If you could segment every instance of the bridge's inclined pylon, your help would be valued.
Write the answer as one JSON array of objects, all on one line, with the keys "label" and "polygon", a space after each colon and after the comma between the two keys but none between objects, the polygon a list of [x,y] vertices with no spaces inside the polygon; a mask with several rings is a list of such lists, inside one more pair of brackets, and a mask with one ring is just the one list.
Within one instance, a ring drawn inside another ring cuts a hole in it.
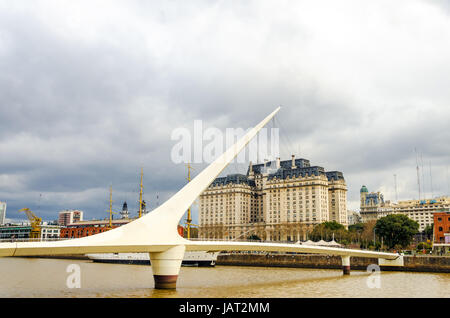
[{"label": "bridge's inclined pylon", "polygon": [[239,153],[275,115],[281,109],[279,107],[247,133],[179,191],[163,204],[151,212],[140,218],[120,227],[88,237],[54,242],[22,242],[0,243],[0,257],[75,254],[102,253],[123,253],[144,252],[149,253],[155,282],[155,288],[176,288],[176,283],[185,250],[212,251],[234,250],[251,251],[279,251],[339,255],[343,257],[344,272],[349,272],[349,256],[372,257],[383,259],[383,265],[399,265],[398,261],[399,255],[390,253],[320,247],[289,244],[233,242],[201,241],[190,241],[183,238],[177,233],[177,226],[184,213],[195,200],[213,181]]}]

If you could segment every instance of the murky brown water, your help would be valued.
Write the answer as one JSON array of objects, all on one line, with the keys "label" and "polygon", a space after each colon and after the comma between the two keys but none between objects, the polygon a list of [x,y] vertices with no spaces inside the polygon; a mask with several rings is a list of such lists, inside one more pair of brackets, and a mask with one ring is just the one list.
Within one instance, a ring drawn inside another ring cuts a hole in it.
[{"label": "murky brown water", "polygon": [[[178,289],[173,291],[155,290],[151,266],[138,265],[102,264],[86,261],[14,258],[0,258],[0,297],[219,297],[243,297],[247,298],[262,297],[407,297],[450,297],[450,274],[391,272],[381,272],[379,278],[381,288],[369,288],[367,282],[371,286],[376,287],[376,279],[365,271],[352,271],[351,276],[343,276],[340,270],[245,267],[218,266],[210,268],[182,267],[178,281]],[[67,278],[75,272],[66,272],[71,264],[79,265],[81,288],[67,288]]]}]

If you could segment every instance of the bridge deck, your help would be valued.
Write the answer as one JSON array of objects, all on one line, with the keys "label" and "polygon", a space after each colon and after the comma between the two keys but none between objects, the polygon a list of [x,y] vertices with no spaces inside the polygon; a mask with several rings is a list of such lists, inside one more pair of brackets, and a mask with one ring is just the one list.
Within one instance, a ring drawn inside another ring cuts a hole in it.
[{"label": "bridge deck", "polygon": [[317,254],[321,254],[341,256],[366,257],[369,258],[379,258],[391,260],[396,259],[401,255],[392,253],[362,250],[348,249],[336,247],[331,247],[317,246],[283,243],[244,242],[222,241],[190,241],[186,246],[186,251],[256,251],[279,252],[291,252]]},{"label": "bridge deck", "polygon": [[290,243],[239,242],[231,241],[200,241],[180,240],[178,244],[134,245],[100,244],[102,245],[81,245],[78,239],[53,242],[22,242],[0,243],[0,256],[24,256],[47,255],[102,253],[130,253],[161,252],[178,245],[185,245],[187,251],[255,251],[278,252],[290,252],[320,254],[343,256],[348,256],[378,258],[393,260],[398,258],[400,254],[382,252],[350,249],[335,247],[330,247],[303,245]]}]

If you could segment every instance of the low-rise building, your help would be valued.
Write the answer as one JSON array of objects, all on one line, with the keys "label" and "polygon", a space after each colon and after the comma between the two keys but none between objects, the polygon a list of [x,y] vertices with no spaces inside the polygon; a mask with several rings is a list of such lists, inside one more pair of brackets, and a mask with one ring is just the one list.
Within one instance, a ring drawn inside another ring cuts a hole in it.
[{"label": "low-rise building", "polygon": [[446,234],[448,239],[449,238],[450,232],[450,212],[437,212],[439,213],[434,213],[434,242],[437,243],[450,243],[450,242],[446,242]]},{"label": "low-rise building", "polygon": [[[31,230],[31,225],[27,223],[24,223],[19,225],[15,224],[9,224],[0,226],[0,240],[26,239],[30,238]],[[56,239],[60,237],[61,226],[56,225],[52,225],[44,223],[40,227],[40,238],[45,240],[46,239]]]},{"label": "low-rise building", "polygon": [[10,224],[6,224],[2,226],[0,226],[0,240],[22,239],[25,239],[30,237],[31,227],[30,225],[24,225],[26,224],[18,225]]},{"label": "low-rise building", "polygon": [[[93,235],[107,231],[111,229],[119,227],[128,223],[136,219],[137,218],[129,218],[128,204],[124,201],[120,215],[121,219],[111,219],[111,225],[109,219],[99,220],[83,220],[83,212],[78,210],[67,210],[59,212],[59,223],[66,223],[66,225],[61,232],[61,238],[78,238]],[[142,216],[150,212],[146,208],[145,199],[142,203]]]},{"label": "low-rise building", "polygon": [[439,255],[448,255],[446,254],[450,253],[450,233],[444,233],[444,241],[442,242],[435,242],[433,245],[433,253]]},{"label": "low-rise building", "polygon": [[[69,239],[89,236],[101,233],[124,225],[137,219],[135,218],[120,218],[122,219],[112,220],[110,228],[109,220],[97,220],[83,221],[77,222],[70,224],[66,227],[61,229],[60,237]],[[178,233],[183,237],[183,227],[178,226]]]},{"label": "low-rise building", "polygon": [[116,228],[126,224],[134,220],[132,219],[120,219],[116,220],[111,220],[111,228],[109,225],[109,220],[94,220],[80,221],[72,223],[67,225],[67,227],[61,229],[61,238],[78,238],[82,237],[89,236],[107,231],[112,228]]}]

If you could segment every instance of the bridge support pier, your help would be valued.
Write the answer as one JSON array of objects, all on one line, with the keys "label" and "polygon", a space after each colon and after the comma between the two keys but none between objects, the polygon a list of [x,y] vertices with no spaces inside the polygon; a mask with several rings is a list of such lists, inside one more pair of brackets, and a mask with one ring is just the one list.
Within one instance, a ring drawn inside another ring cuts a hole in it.
[{"label": "bridge support pier", "polygon": [[342,262],[343,274],[346,275],[350,275],[350,256],[341,256]]},{"label": "bridge support pier", "polygon": [[180,245],[171,248],[163,252],[155,252],[149,253],[150,257],[151,265],[153,273],[155,285],[155,289],[176,289],[176,284],[182,261],[184,257],[185,249],[185,245]]}]

